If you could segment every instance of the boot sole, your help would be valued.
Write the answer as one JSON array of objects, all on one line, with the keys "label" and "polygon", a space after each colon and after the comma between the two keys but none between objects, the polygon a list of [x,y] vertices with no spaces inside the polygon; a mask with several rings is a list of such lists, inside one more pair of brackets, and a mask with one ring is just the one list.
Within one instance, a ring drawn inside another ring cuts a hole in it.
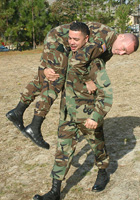
[{"label": "boot sole", "polygon": [[[43,200],[43,196],[38,195],[38,197],[35,196],[34,195],[33,200]],[[55,198],[55,200],[60,200],[60,197],[56,197],[58,198]],[[50,198],[49,197],[49,199],[50,199]]]}]

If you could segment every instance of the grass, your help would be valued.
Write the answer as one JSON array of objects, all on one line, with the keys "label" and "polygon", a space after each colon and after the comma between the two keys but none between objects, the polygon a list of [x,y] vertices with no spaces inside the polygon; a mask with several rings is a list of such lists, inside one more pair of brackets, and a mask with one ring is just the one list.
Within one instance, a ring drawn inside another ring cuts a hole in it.
[{"label": "grass", "polygon": [[[0,200],[31,200],[35,193],[43,194],[51,188],[52,179],[50,178],[50,174],[53,165],[57,139],[57,124],[59,117],[59,106],[57,100],[55,103],[43,124],[42,131],[43,135],[47,142],[51,144],[50,150],[45,150],[38,147],[28,139],[21,135],[6,118],[5,115],[19,100],[19,87],[24,89],[34,71],[37,71],[38,65],[34,64],[39,62],[41,52],[42,52],[43,46],[34,50],[20,52],[16,51],[14,52],[0,53],[1,71],[1,92],[0,96],[2,96],[0,103],[1,111],[1,122],[0,126],[1,130],[0,151]],[[97,168],[88,171],[89,167],[88,165],[92,162],[93,157],[89,157],[89,159],[86,163],[81,160],[80,167],[72,167],[69,171],[68,175],[64,181],[66,188],[63,192],[61,200],[94,200],[92,199],[101,200],[118,200],[118,193],[121,200],[124,200],[129,189],[129,199],[140,199],[139,195],[135,191],[131,184],[129,187],[127,183],[135,181],[135,188],[139,188],[139,171],[138,167],[140,163],[140,142],[139,138],[140,128],[140,124],[139,107],[140,97],[139,93],[140,89],[140,85],[138,79],[139,71],[140,49],[139,51],[129,56],[117,56],[111,59],[108,63],[108,73],[111,79],[114,92],[114,103],[112,108],[106,117],[105,122],[105,131],[107,139],[106,143],[115,161],[110,170],[114,172],[110,175],[111,179],[106,189],[98,194],[91,192],[91,187],[93,186],[96,175],[93,177],[91,173],[97,174]],[[34,109],[34,105],[32,104],[30,109],[25,114],[25,125],[29,124],[32,118]],[[76,154],[74,160],[77,165],[78,155],[82,155],[81,148],[86,147],[87,143],[82,141],[77,147]],[[84,150],[85,157],[81,158],[85,161],[86,153],[89,149],[89,148]],[[125,167],[118,167],[122,160]],[[77,177],[81,175],[81,179],[77,182]],[[132,63],[136,63],[134,69]],[[126,76],[127,80],[130,84],[126,84]],[[132,169],[133,163],[136,167]],[[136,144],[133,145],[133,140]]]}]

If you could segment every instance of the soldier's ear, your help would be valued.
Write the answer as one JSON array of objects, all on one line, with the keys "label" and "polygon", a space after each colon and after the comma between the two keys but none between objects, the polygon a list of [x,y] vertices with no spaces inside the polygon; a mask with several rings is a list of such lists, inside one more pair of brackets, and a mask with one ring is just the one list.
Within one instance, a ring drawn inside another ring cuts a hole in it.
[{"label": "soldier's ear", "polygon": [[88,42],[89,38],[89,36],[87,34],[85,38],[86,44]]}]

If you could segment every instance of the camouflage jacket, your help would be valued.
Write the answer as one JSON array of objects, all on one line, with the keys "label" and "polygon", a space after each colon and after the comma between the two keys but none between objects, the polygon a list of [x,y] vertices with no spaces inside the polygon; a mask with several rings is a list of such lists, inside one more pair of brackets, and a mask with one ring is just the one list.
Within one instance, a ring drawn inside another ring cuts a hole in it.
[{"label": "camouflage jacket", "polygon": [[[110,28],[102,24],[94,22],[88,22],[87,25],[89,26],[90,32],[89,42],[82,48],[78,50],[75,54],[70,54],[69,59],[67,78],[65,88],[66,86],[66,101],[67,107],[69,114],[76,118],[76,119],[80,120],[79,113],[83,112],[84,113],[87,109],[89,112],[91,105],[91,115],[88,117],[98,122],[101,121],[110,109],[112,105],[112,90],[111,86],[110,81],[106,73],[105,66],[105,62],[112,57],[111,47],[113,43],[116,39],[116,33]],[[63,25],[55,28],[50,31],[47,36],[45,40],[44,50],[42,58],[42,66],[47,67],[54,67],[55,63],[53,59],[46,59],[45,56],[50,50],[55,56],[55,51],[53,50],[58,50],[65,53],[66,52],[69,54],[68,34],[69,30],[69,24]],[[86,86],[84,82],[89,80],[93,80],[97,85],[98,89],[95,95],[89,95],[87,91]],[[97,66],[94,62],[94,59],[100,57],[96,60],[99,62]],[[80,88],[81,92],[76,90]],[[82,107],[85,106],[85,108]],[[94,107],[94,113],[93,109]]]},{"label": "camouflage jacket", "polygon": [[94,81],[97,87],[97,91],[93,94],[89,94],[86,85],[84,81],[84,78],[85,74],[83,74],[75,73],[75,70],[69,65],[66,78],[65,85],[65,103],[67,111],[72,120],[79,122],[82,122],[88,118],[92,119],[97,122],[98,122],[98,124],[102,123],[103,119],[109,111],[112,105],[113,99],[113,93],[111,83],[106,71],[105,66],[105,64],[102,59],[97,58],[95,59],[89,64],[91,65],[87,68],[90,72],[90,67],[92,67],[92,78]]},{"label": "camouflage jacket", "polygon": [[[107,26],[100,23],[94,22],[89,22],[85,23],[87,24],[90,30],[90,34],[89,41],[83,48],[77,51],[75,55],[71,58],[71,65],[79,67],[86,66],[84,65],[89,64],[89,62],[95,58],[99,57],[103,59],[105,62],[109,59],[111,58],[112,54],[111,49],[112,45],[116,38],[116,34],[112,29]],[[68,42],[68,36],[70,24],[66,24],[57,27],[51,30],[47,35],[44,41],[44,49],[41,58],[41,66],[46,67],[54,68],[55,71],[55,62],[57,58],[55,58],[55,52],[56,50],[61,52],[65,54],[69,54],[70,50],[70,48]],[[87,75],[87,79],[90,79],[90,75],[89,78]],[[50,53],[50,56],[47,55]]]},{"label": "camouflage jacket", "polygon": [[75,70],[76,73],[81,74],[85,74],[84,79],[85,81],[92,80],[93,75],[92,72],[92,66],[91,68],[91,72],[88,72],[86,66],[89,66],[91,61],[95,59],[95,58],[99,58],[103,60],[106,63],[112,56],[113,55],[111,49],[112,51],[112,46],[117,37],[115,32],[110,28],[107,26],[100,23],[94,22],[88,22],[87,24],[90,30],[90,33],[89,42],[84,46],[73,54],[69,59],[69,64],[73,70]]}]

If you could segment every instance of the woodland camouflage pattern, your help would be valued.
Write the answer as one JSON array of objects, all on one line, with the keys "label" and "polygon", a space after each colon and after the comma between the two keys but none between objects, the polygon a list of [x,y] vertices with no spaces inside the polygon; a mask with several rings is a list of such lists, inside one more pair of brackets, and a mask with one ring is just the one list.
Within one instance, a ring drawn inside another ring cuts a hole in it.
[{"label": "woodland camouflage pattern", "polygon": [[[96,93],[90,95],[87,90],[84,82],[83,81],[83,77],[85,74],[80,73],[73,67],[69,65],[68,67],[66,80],[65,85],[65,90],[63,91],[61,105],[61,114],[58,132],[58,140],[57,149],[56,153],[54,166],[52,171],[51,176],[56,179],[63,180],[65,177],[69,168],[75,151],[76,145],[78,141],[79,135],[79,130],[83,134],[85,138],[88,142],[95,155],[95,163],[98,168],[104,169],[108,167],[109,161],[109,157],[106,152],[105,141],[104,143],[103,123],[103,119],[110,109],[112,105],[112,100],[113,98],[112,93],[112,89],[111,84],[105,69],[105,64],[102,60],[97,58],[90,63],[90,67],[92,66],[94,76],[92,77],[98,89],[97,89]],[[97,122],[98,122],[98,126],[96,130],[91,129],[87,129],[84,125],[85,121],[89,118],[92,119]]]},{"label": "woodland camouflage pattern", "polygon": [[[109,110],[112,104],[112,90],[110,82],[105,69],[105,62],[112,57],[111,47],[116,38],[116,34],[109,28],[99,23],[88,23],[90,30],[90,35],[89,42],[82,48],[77,51],[74,55],[69,52],[68,37],[69,25],[60,26],[51,30],[47,36],[44,43],[44,50],[41,59],[41,65],[38,71],[38,76],[31,82],[30,82],[26,88],[26,92],[23,94],[21,99],[28,104],[34,100],[35,96],[40,95],[40,101],[37,102],[35,114],[45,117],[53,102],[64,85],[66,70],[67,68],[67,75],[65,85],[65,89],[62,94],[60,123],[58,131],[58,142],[55,161],[51,176],[57,179],[63,180],[69,168],[79,136],[79,129],[90,144],[95,156],[95,164],[102,169],[107,167],[109,158],[106,152],[103,130],[103,119]],[[54,69],[56,73],[60,73],[60,77],[57,81],[51,82],[46,80],[43,71],[46,67]],[[95,82],[98,89],[94,95],[89,95],[84,82],[88,80],[92,80]],[[92,129],[88,129],[84,126],[85,120],[88,118],[92,119],[98,122],[98,127],[95,131]],[[99,55],[101,59],[98,59]],[[68,59],[68,54],[69,56],[69,62]]]},{"label": "woodland camouflage pattern", "polygon": [[[103,119],[110,109],[112,105],[112,98],[113,100],[111,84],[105,69],[105,63],[112,55],[111,50],[111,46],[113,42],[116,38],[115,34],[111,32],[109,37],[108,31],[103,29],[106,28],[101,25],[100,29],[95,28],[97,33],[96,40],[91,41],[89,45],[88,43],[83,47],[73,54],[72,51],[69,55],[68,66],[65,84],[65,88],[62,94],[61,107],[61,113],[58,132],[58,140],[57,149],[55,157],[55,161],[51,175],[51,177],[56,179],[63,180],[69,170],[79,136],[79,130],[81,134],[82,133],[89,144],[94,153],[95,157],[95,163],[99,169],[103,169],[107,168],[109,163],[109,157],[107,154],[104,140],[103,125]],[[88,80],[93,80],[98,88],[95,94],[90,95],[87,90],[85,83]],[[88,118],[92,119],[98,122],[98,126],[96,130],[88,129],[84,126],[85,122]],[[94,59],[97,57],[102,54],[103,54],[101,59]],[[103,39],[100,39],[102,33],[104,35]],[[106,50],[108,51],[106,58],[105,56]],[[105,30],[100,32],[99,30]],[[90,59],[93,60],[90,63]]]},{"label": "woodland camouflage pattern", "polygon": [[[62,89],[64,85],[65,78],[67,66],[69,51],[70,53],[70,48],[68,42],[69,23],[65,25],[62,25],[55,28],[50,31],[47,35],[44,41],[44,49],[41,58],[41,63],[38,69],[38,73],[35,77],[26,87],[21,97],[21,101],[24,103],[29,104],[34,100],[36,96],[40,95],[40,98],[36,105],[35,114],[44,117],[48,112],[55,99],[57,98],[58,94]],[[88,22],[87,24],[90,30],[90,38],[88,43],[85,47],[85,49],[79,50],[78,56],[71,58],[71,65],[77,64],[79,67],[79,69],[89,63],[88,59],[92,59],[97,56],[102,55],[100,57],[106,62],[112,55],[111,51],[111,47],[113,43],[116,38],[116,34],[108,27],[102,24],[94,22]],[[59,73],[60,77],[57,81],[51,82],[46,79],[43,72],[44,68],[50,68],[54,69],[56,73]],[[85,76],[85,80],[91,80],[93,75],[92,70],[92,65],[90,73]],[[79,54],[84,54],[85,55],[79,63]],[[90,42],[90,47],[88,45]]]}]

